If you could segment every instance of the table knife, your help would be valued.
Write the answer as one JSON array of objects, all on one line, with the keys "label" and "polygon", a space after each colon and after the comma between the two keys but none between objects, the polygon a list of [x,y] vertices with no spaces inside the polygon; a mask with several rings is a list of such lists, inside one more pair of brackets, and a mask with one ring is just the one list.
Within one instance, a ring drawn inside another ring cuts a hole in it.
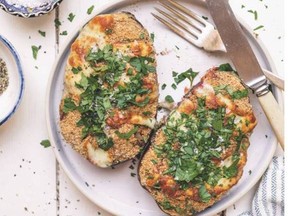
[{"label": "table knife", "polygon": [[218,30],[222,40],[226,48],[228,55],[232,61],[244,85],[252,89],[258,98],[261,105],[281,146],[284,150],[284,115],[277,102],[269,89],[269,85],[257,59],[246,37],[229,4],[228,0],[206,0],[206,3],[214,22]]}]

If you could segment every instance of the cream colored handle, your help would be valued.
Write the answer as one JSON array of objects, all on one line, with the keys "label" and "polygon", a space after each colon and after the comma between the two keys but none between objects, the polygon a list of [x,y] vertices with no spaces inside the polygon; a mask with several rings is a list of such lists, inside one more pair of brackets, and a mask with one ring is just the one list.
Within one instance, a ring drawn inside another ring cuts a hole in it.
[{"label": "cream colored handle", "polygon": [[275,99],[271,92],[268,93],[262,96],[258,97],[261,105],[266,115],[266,116],[270,123],[273,129],[278,141],[283,149],[284,151],[284,116],[283,112],[280,108],[279,105]]},{"label": "cream colored handle", "polygon": [[263,71],[265,75],[273,84],[279,88],[279,89],[284,90],[284,80],[278,76],[271,72],[267,70],[263,69]]}]

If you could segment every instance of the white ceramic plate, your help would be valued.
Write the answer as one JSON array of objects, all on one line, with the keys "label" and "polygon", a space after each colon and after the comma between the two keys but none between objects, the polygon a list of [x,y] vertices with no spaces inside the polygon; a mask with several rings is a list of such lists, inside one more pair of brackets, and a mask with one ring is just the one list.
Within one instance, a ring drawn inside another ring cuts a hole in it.
[{"label": "white ceramic plate", "polygon": [[[63,47],[64,47],[54,66],[53,72],[50,78],[47,96],[47,123],[49,132],[50,140],[54,148],[57,159],[67,174],[78,188],[93,202],[110,212],[117,215],[143,215],[152,216],[163,215],[154,201],[146,191],[140,185],[136,176],[134,176],[137,172],[137,164],[132,160],[114,167],[116,169],[102,169],[94,166],[72,150],[69,144],[65,143],[60,133],[59,124],[59,106],[62,94],[63,88],[64,69],[71,44],[77,35],[82,26],[78,26],[78,31],[74,33]],[[219,65],[230,61],[224,53],[208,53],[199,49],[194,47],[168,30],[150,15],[158,1],[117,0],[96,11],[95,14],[102,13],[109,13],[121,11],[128,11],[134,14],[139,21],[147,28],[149,32],[155,34],[155,46],[157,53],[159,87],[166,82],[167,88],[159,94],[162,101],[168,94],[172,95],[175,101],[179,101],[183,95],[184,89],[189,83],[184,83],[175,90],[170,86],[173,82],[172,75],[172,70],[180,72],[192,67],[194,71],[200,71],[201,74],[196,81],[198,81],[205,71],[211,67]],[[276,147],[276,140],[265,116],[255,96],[251,95],[251,99],[258,122],[259,122],[251,138],[251,145],[248,151],[248,161],[244,171],[243,176],[237,185],[220,201],[200,214],[201,215],[213,215],[230,206],[241,197],[257,182],[264,172],[268,165],[272,157]],[[272,71],[273,67],[272,63],[263,50],[263,47],[246,31],[247,38],[249,39],[258,57],[262,67]],[[208,12],[204,5],[203,1],[199,0],[190,1],[182,0],[183,4],[211,20]]]},{"label": "white ceramic plate", "polygon": [[5,122],[11,117],[18,107],[20,103],[23,94],[24,84],[24,79],[21,65],[19,57],[16,50],[10,42],[6,39],[0,35],[0,58],[2,58],[6,64],[7,70],[8,72],[9,84],[7,88],[0,96],[0,126]]}]

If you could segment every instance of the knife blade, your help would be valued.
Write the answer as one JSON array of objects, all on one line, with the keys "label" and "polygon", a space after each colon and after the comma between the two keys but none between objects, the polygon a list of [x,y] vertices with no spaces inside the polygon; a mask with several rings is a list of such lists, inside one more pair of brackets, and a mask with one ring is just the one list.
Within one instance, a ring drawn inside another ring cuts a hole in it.
[{"label": "knife blade", "polygon": [[257,96],[262,107],[272,127],[277,138],[283,149],[284,149],[284,116],[277,102],[269,89],[269,85],[266,78],[254,53],[246,37],[229,4],[229,0],[205,0],[209,11],[218,30],[222,40],[226,48],[227,52],[243,83],[245,85],[252,89]]}]

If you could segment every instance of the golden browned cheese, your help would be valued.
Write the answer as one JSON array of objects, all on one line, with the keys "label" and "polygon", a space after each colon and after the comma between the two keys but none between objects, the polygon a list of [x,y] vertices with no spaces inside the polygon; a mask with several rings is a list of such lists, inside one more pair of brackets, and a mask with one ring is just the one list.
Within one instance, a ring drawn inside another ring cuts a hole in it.
[{"label": "golden browned cheese", "polygon": [[[78,36],[72,44],[65,69],[64,90],[63,97],[60,106],[60,122],[61,132],[66,142],[72,145],[74,149],[91,162],[96,165],[102,167],[108,167],[121,162],[135,157],[145,145],[151,131],[154,126],[158,100],[158,90],[157,75],[154,70],[156,65],[154,48],[148,32],[135,18],[131,13],[118,13],[116,14],[108,14],[96,16],[87,23],[81,30]],[[100,133],[92,129],[96,125],[85,126],[86,122],[83,125],[83,119],[88,112],[84,113],[79,107],[87,105],[86,98],[87,89],[92,86],[92,77],[96,77],[94,82],[99,82],[94,94],[94,101],[89,101],[91,107],[96,106],[105,106],[105,110],[99,114],[97,109],[89,110],[89,115],[97,115],[92,121],[102,118],[102,123],[97,126],[101,129]],[[102,138],[108,139],[114,144],[104,148],[99,145],[100,140],[97,134],[101,134]],[[99,56],[101,51],[106,52],[100,60],[91,55],[94,54]],[[132,62],[143,61],[140,70]],[[130,94],[128,90],[133,85],[135,91]],[[127,100],[120,104],[119,98]],[[104,100],[101,105],[98,104],[98,100]],[[142,70],[145,66],[151,68],[147,70]],[[126,92],[126,98],[121,97],[125,94],[121,92]],[[95,99],[98,95],[101,98]],[[139,82],[141,86],[139,89]],[[131,84],[133,82],[137,84]]]},{"label": "golden browned cheese", "polygon": [[175,110],[171,112],[165,124],[158,130],[153,138],[150,146],[143,156],[139,166],[139,179],[141,184],[153,197],[161,209],[169,215],[192,215],[203,210],[212,205],[217,201],[238,182],[242,175],[244,166],[247,159],[247,150],[249,146],[249,141],[248,137],[256,125],[256,121],[248,96],[248,91],[240,82],[239,78],[232,72],[220,71],[216,68],[211,68],[196,86],[184,97],[182,101]]}]

